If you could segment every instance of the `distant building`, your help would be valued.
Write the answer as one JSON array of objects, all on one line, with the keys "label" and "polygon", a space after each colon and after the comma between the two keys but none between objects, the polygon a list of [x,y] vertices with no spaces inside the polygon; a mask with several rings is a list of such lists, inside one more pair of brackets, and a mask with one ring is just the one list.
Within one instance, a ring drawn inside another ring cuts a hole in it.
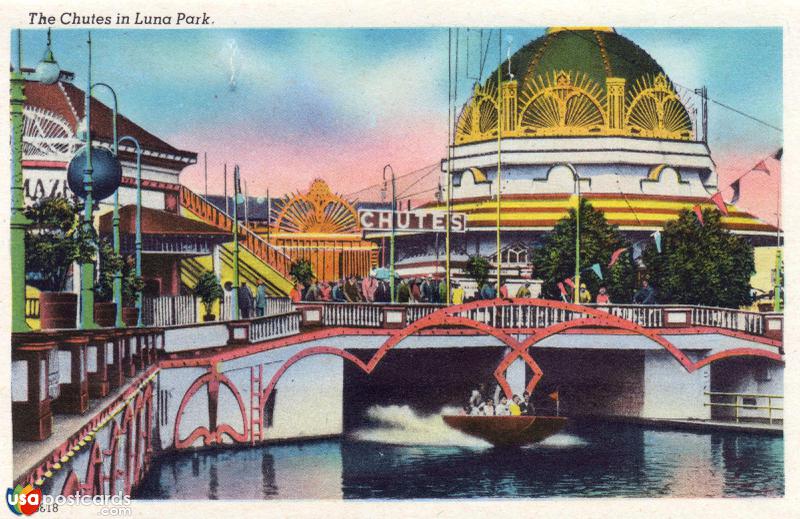
[{"label": "distant building", "polygon": [[[498,109],[498,88],[496,71],[478,85],[457,119],[452,158],[442,160],[443,186],[450,172],[452,183],[452,211],[467,213],[468,231],[452,235],[451,260],[456,278],[469,255],[480,254],[498,263],[495,237],[498,182],[498,145],[502,172],[501,200],[502,274],[517,283],[531,276],[530,250],[540,245],[542,236],[575,207],[577,191],[633,241],[643,240],[681,212],[694,206],[715,207],[709,197],[718,190],[717,170],[706,140],[707,131],[687,95],[669,80],[663,68],[644,50],[609,27],[586,28],[551,28],[541,37],[527,44],[501,65],[502,108]],[[445,254],[443,233],[398,234],[397,270],[402,276],[444,275]],[[747,237],[755,246],[774,245],[776,228],[730,204],[722,223],[734,233]],[[445,210],[445,203],[436,201],[421,206],[422,210]],[[371,233],[371,240],[382,235]]]}]

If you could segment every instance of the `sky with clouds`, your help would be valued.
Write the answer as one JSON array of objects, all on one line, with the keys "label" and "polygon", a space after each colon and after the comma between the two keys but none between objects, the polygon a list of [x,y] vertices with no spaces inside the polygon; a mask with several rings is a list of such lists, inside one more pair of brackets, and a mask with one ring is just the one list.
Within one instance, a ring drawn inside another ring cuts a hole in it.
[{"label": "sky with clouds", "polygon": [[[209,191],[222,192],[222,163],[238,163],[252,195],[277,194],[306,188],[314,178],[321,177],[344,195],[380,182],[383,166],[389,162],[398,174],[434,165],[446,154],[448,106],[448,32],[446,28],[423,29],[329,29],[93,30],[93,80],[110,83],[118,93],[122,113],[175,146],[200,153],[198,165],[186,169],[181,180],[198,191],[203,191],[203,153],[208,153]],[[780,29],[616,28],[619,33],[633,40],[655,58],[694,106],[700,102],[690,91],[705,84],[709,95],[709,143],[724,186],[782,145],[782,133],[721,106],[726,105],[777,127],[782,127],[782,33]],[[480,31],[460,29],[458,85],[459,108],[477,76],[484,79],[501,58],[543,34],[544,28],[503,30],[503,44],[499,50],[495,30],[480,73]],[[741,205],[772,221],[780,164],[769,160],[772,176],[753,173],[744,180]],[[53,51],[62,68],[76,73],[76,84],[84,89],[86,73],[86,31],[57,30],[53,32]],[[45,49],[45,31],[22,31],[26,66],[35,66]],[[435,186],[435,172],[422,181],[419,186]]]}]

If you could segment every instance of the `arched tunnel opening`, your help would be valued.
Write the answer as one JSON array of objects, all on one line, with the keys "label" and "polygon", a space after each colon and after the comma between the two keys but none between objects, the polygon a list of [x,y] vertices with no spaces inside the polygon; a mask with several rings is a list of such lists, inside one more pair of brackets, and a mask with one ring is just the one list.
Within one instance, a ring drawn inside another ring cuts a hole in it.
[{"label": "arched tunnel opening", "polygon": [[[466,403],[472,389],[482,383],[493,392],[496,382],[494,371],[504,356],[505,346],[489,346],[485,347],[438,347],[413,349],[397,348],[389,351],[370,375],[351,362],[344,362],[343,411],[345,433],[358,428],[368,421],[367,412],[372,406],[407,406],[416,413],[424,415],[438,413],[445,407],[459,407]],[[374,355],[375,350],[352,349],[347,351],[366,362]]]},{"label": "arched tunnel opening", "polygon": [[[550,414],[556,411],[555,399],[549,395],[558,392],[559,412],[566,416],[640,416],[644,401],[645,353],[641,350],[575,349],[566,348],[538,349],[534,346],[528,351],[544,373],[531,397],[537,414]],[[530,380],[534,373],[526,366],[526,380]]]}]

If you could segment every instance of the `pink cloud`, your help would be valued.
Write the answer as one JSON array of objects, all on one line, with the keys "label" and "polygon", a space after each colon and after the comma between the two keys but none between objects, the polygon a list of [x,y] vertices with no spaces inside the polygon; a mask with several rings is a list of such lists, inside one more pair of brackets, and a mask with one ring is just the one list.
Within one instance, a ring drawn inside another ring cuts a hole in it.
[{"label": "pink cloud", "polygon": [[[234,162],[239,164],[243,179],[247,180],[250,196],[263,196],[268,188],[272,196],[306,189],[315,178],[323,178],[337,193],[348,194],[381,182],[383,166],[389,162],[397,175],[439,162],[446,152],[447,131],[445,122],[435,118],[395,122],[391,127],[377,127],[365,130],[362,135],[337,137],[333,140],[312,135],[292,140],[273,134],[269,135],[252,134],[240,139],[228,138],[205,129],[190,135],[174,135],[169,142],[198,152],[198,164],[185,169],[181,176],[181,182],[199,193],[204,192],[203,152],[208,152],[209,192],[216,195],[223,192],[223,163],[227,161],[230,190]],[[425,178],[435,186],[438,176],[434,173]],[[376,199],[373,192],[363,195]],[[408,193],[418,191],[415,185]]]}]

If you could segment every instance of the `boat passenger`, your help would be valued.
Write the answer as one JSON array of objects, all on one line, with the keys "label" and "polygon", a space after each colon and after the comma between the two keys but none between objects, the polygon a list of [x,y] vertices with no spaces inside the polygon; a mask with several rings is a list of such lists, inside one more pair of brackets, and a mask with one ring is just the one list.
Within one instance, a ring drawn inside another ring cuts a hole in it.
[{"label": "boat passenger", "polygon": [[533,405],[531,401],[531,395],[526,391],[525,391],[522,398],[520,403],[520,407],[522,414],[528,416],[532,416],[535,414]]},{"label": "boat passenger", "polygon": [[495,416],[495,409],[492,400],[488,399],[484,402],[483,409],[483,415],[486,416]]},{"label": "boat passenger", "polygon": [[508,416],[510,415],[508,398],[505,396],[503,396],[500,401],[495,410],[495,414],[498,416]]},{"label": "boat passenger", "polygon": [[483,400],[481,392],[479,388],[474,388],[471,393],[469,400],[470,406],[474,407],[478,407]]},{"label": "boat passenger", "polygon": [[521,416],[521,411],[519,403],[521,400],[519,395],[514,394],[512,400],[508,405],[509,412],[511,416]]}]

